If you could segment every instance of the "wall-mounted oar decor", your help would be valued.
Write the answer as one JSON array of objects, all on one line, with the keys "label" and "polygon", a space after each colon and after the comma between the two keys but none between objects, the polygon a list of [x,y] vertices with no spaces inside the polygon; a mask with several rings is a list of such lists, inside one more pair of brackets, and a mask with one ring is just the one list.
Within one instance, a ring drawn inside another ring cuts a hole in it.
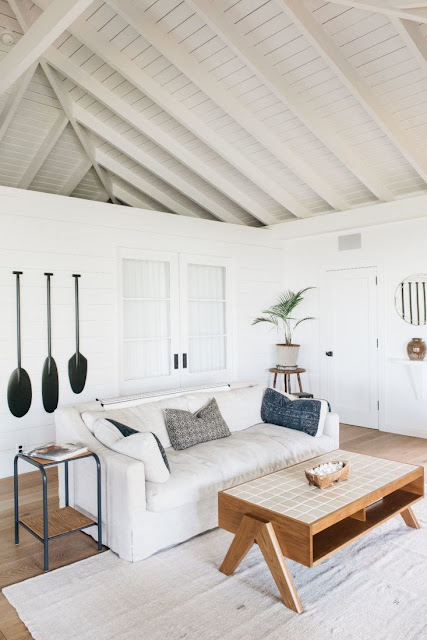
[{"label": "wall-mounted oar decor", "polygon": [[7,395],[8,399],[8,405],[11,412],[14,416],[19,418],[24,416],[30,408],[32,400],[32,391],[31,382],[28,373],[21,367],[21,312],[20,289],[20,276],[23,272],[17,271],[12,272],[16,277],[16,313],[17,335],[17,367],[12,373],[9,380]]},{"label": "wall-mounted oar decor", "polygon": [[87,373],[87,360],[79,351],[80,346],[79,343],[79,287],[78,280],[81,276],[78,274],[73,274],[73,278],[75,279],[75,318],[76,340],[76,352],[70,359],[68,365],[69,378],[71,387],[74,393],[78,394],[82,392],[85,386]]},{"label": "wall-mounted oar decor", "polygon": [[59,386],[57,366],[51,352],[52,333],[51,330],[51,279],[52,273],[46,273],[44,274],[47,278],[47,337],[48,355],[44,363],[42,375],[42,393],[43,405],[46,412],[50,413],[54,412],[58,405]]}]

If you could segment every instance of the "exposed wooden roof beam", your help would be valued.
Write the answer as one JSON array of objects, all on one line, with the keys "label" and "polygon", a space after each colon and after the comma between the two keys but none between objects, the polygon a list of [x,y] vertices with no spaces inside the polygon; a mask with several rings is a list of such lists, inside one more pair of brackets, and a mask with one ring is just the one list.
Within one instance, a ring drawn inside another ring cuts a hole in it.
[{"label": "exposed wooden roof beam", "polygon": [[25,73],[21,80],[15,84],[7,98],[0,115],[0,143],[3,138],[15,114],[33,76],[38,63],[34,63]]},{"label": "exposed wooden roof beam", "polygon": [[[233,145],[228,143],[225,137],[221,137],[191,111],[153,80],[148,73],[142,70],[128,57],[83,20],[77,20],[69,31],[78,39],[122,76],[203,141],[271,197],[298,217],[309,217],[311,212],[277,181],[269,176],[268,170],[264,170],[248,160],[244,153],[239,152]],[[255,216],[261,221],[267,225],[278,221],[263,209],[262,216]],[[42,8],[49,5],[49,0],[37,0],[37,4]],[[50,48],[49,55],[53,52]]]},{"label": "exposed wooden roof beam", "polygon": [[407,6],[399,6],[399,3],[392,4],[387,2],[381,2],[381,0],[333,0],[333,3],[364,10],[373,13],[379,13],[387,16],[410,20],[419,23],[427,23],[427,10],[420,6],[416,7],[414,2],[414,8]]},{"label": "exposed wooden roof beam", "polygon": [[[87,140],[81,127],[75,120],[73,116],[68,93],[64,91],[62,86],[54,71],[49,67],[44,56],[39,57],[40,64],[53,89],[60,104],[66,116],[74,130],[91,164],[93,165],[96,172],[103,185],[113,202],[116,202],[111,191],[111,186],[103,172],[96,164],[93,152]],[[8,0],[23,31],[26,33],[31,29],[31,22],[30,17],[22,5],[18,0]]]},{"label": "exposed wooden roof beam", "polygon": [[418,25],[414,22],[407,20],[402,20],[398,18],[391,18],[391,21],[408,48],[415,58],[423,71],[425,76],[427,77],[427,42]]},{"label": "exposed wooden roof beam", "polygon": [[[167,134],[157,125],[131,107],[128,103],[114,95],[104,85],[89,74],[69,61],[66,57],[54,48],[50,48],[45,54],[50,64],[137,130],[163,148],[185,165],[258,219],[266,224],[272,224],[278,221],[251,197],[238,188],[209,165],[179,143],[174,138]],[[269,184],[278,186],[267,174],[254,168],[246,159],[244,155],[237,152],[234,156],[237,160],[241,159],[242,165],[246,164],[257,177],[257,182],[263,184],[263,188],[267,191]],[[216,146],[221,147],[217,143],[217,139],[215,139]],[[225,143],[224,147],[231,146]],[[206,131],[210,131],[207,126]]]},{"label": "exposed wooden roof beam", "polygon": [[65,91],[60,80],[44,59],[41,59],[40,62],[45,73],[61,104],[63,109],[69,120],[89,160],[93,166],[104,188],[114,203],[116,202],[112,191],[111,185],[104,172],[98,165],[95,155],[95,150],[85,134],[84,130],[78,122],[74,118],[72,110],[72,104],[68,92]]},{"label": "exposed wooden roof beam", "polygon": [[276,0],[277,4],[288,13],[299,27],[307,39],[317,50],[332,68],[343,83],[351,92],[407,160],[423,179],[427,181],[427,156],[418,144],[411,136],[409,132],[401,129],[400,125],[393,115],[360,76],[340,50],[322,28],[313,15],[303,4],[300,0]]},{"label": "exposed wooden roof beam", "polygon": [[73,110],[76,120],[98,136],[108,142],[130,158],[147,169],[152,173],[209,212],[222,221],[238,224],[242,224],[242,220],[233,215],[230,210],[220,204],[174,172],[167,168],[163,163],[158,161],[149,154],[130,142],[127,138],[119,134],[112,128],[76,104],[74,104]]},{"label": "exposed wooden roof beam", "polygon": [[154,206],[152,199],[134,188],[130,188],[122,181],[119,182],[116,177],[112,177],[113,190],[115,197],[132,207],[140,208],[141,209],[154,210],[158,211],[160,205]]},{"label": "exposed wooden roof beam", "polygon": [[342,163],[374,194],[380,199],[386,201],[393,200],[393,194],[380,180],[375,174],[374,168],[368,166],[365,158],[352,148],[337,134],[332,126],[323,118],[317,112],[271,64],[251,46],[239,32],[233,23],[211,3],[204,0],[187,0],[187,2],[209,26],[251,70],[255,73],[272,92],[277,97],[290,108],[293,112],[316,137],[339,158]]},{"label": "exposed wooden roof beam", "polygon": [[[199,63],[181,46],[172,37],[167,35],[156,23],[149,21],[137,5],[130,0],[110,0],[110,4],[149,42],[218,105],[259,142],[274,156],[333,207],[338,210],[348,209],[350,205],[348,201],[331,186],[327,175],[322,175],[315,169],[294,150],[279,140],[273,131],[268,128],[258,119],[218,81],[212,75],[207,73]],[[286,200],[280,203],[288,209],[293,210],[289,205],[289,193]]]},{"label": "exposed wooden roof beam", "polygon": [[16,43],[10,51],[0,62],[0,93],[5,91],[28,70],[43,53],[72,23],[94,0],[54,0],[29,28],[25,32],[24,36]]},{"label": "exposed wooden roof beam", "polygon": [[81,162],[78,164],[73,172],[62,187],[60,191],[60,195],[70,196],[71,194],[80,183],[92,166],[92,164],[88,158],[83,158]]},{"label": "exposed wooden roof beam", "polygon": [[32,161],[26,170],[18,185],[19,188],[25,189],[29,187],[40,169],[46,160],[68,123],[68,119],[62,111],[57,117],[50,130],[37,151]]},{"label": "exposed wooden roof beam", "polygon": [[192,210],[191,206],[185,206],[181,201],[147,180],[142,176],[129,169],[115,159],[109,156],[102,150],[97,148],[95,152],[96,161],[103,167],[126,182],[134,186],[139,190],[145,193],[165,206],[169,210],[178,214],[198,218],[199,216]]}]

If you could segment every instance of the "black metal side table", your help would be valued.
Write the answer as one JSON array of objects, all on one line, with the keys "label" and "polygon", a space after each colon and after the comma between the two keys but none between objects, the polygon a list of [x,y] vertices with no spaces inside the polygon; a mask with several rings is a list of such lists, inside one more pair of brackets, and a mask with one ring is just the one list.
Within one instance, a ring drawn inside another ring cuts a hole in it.
[{"label": "black metal side table", "polygon": [[[98,526],[98,551],[102,550],[101,488],[101,466],[99,458],[95,453],[89,451],[63,461],[53,461],[27,456],[22,453],[16,455],[14,461],[14,497],[15,519],[15,544],[19,544],[19,527],[20,525],[44,544],[44,572],[49,571],[49,541],[93,526]],[[97,522],[91,519],[75,509],[69,506],[69,497],[68,464],[89,457],[94,457],[97,468]],[[19,517],[18,482],[18,465],[19,457],[40,470],[42,476],[43,498],[43,515]],[[45,468],[65,463],[65,507],[48,512],[47,487],[47,479]]]}]

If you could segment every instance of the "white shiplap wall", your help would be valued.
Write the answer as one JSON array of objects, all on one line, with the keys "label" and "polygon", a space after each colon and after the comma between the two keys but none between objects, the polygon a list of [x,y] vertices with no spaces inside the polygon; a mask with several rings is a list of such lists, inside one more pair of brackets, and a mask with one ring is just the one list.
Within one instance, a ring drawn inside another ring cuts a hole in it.
[{"label": "white shiplap wall", "polygon": [[[116,345],[117,333],[116,310],[116,248],[120,246],[211,255],[231,256],[234,267],[234,379],[268,381],[268,367],[274,364],[275,335],[259,327],[251,327],[251,320],[275,299],[283,287],[281,250],[271,230],[244,227],[150,211],[146,211],[28,191],[0,187],[0,291],[2,311],[0,319],[0,478],[12,474],[12,463],[16,443],[28,446],[54,438],[53,417],[44,412],[41,399],[41,373],[46,351],[45,271],[52,271],[53,333],[53,355],[58,365],[60,380],[60,404],[69,404],[118,393]],[[9,375],[16,366],[15,327],[15,284],[12,270],[22,270],[22,309],[23,365],[31,377],[34,395],[31,410],[23,419],[16,419],[8,412],[6,392]],[[74,350],[74,305],[72,272],[81,273],[81,350],[89,360],[87,385],[81,396],[74,396],[68,384],[67,363]]]}]

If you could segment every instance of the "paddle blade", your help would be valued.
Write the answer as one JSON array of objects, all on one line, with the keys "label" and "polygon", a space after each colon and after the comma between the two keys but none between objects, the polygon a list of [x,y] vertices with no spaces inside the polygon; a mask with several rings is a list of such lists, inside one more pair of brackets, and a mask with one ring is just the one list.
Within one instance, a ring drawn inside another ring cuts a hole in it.
[{"label": "paddle blade", "polygon": [[79,353],[75,353],[70,359],[68,365],[68,369],[70,384],[72,389],[75,394],[78,394],[82,392],[85,386],[87,373],[87,359],[83,355]]},{"label": "paddle blade", "polygon": [[43,405],[46,412],[50,413],[54,412],[58,405],[59,387],[57,366],[54,359],[47,357],[44,363],[42,375],[42,395]]},{"label": "paddle blade", "polygon": [[7,393],[8,405],[12,415],[19,418],[24,416],[29,411],[32,400],[32,393],[31,382],[28,374],[23,368],[19,369],[15,369],[12,373],[9,380]]}]

